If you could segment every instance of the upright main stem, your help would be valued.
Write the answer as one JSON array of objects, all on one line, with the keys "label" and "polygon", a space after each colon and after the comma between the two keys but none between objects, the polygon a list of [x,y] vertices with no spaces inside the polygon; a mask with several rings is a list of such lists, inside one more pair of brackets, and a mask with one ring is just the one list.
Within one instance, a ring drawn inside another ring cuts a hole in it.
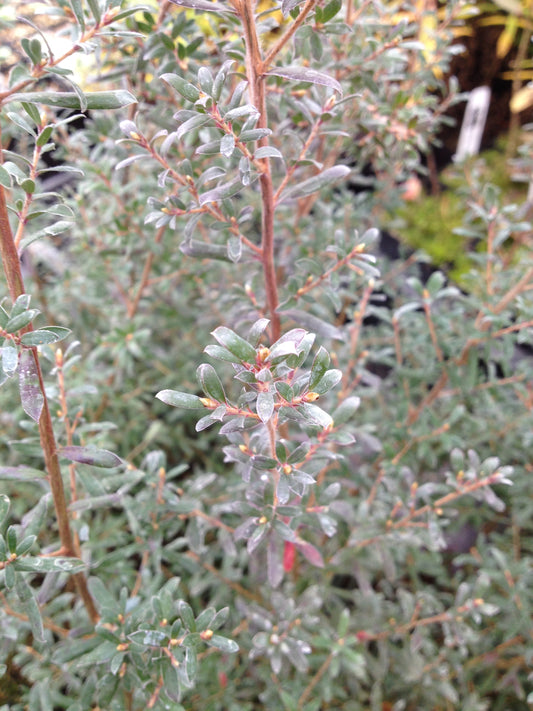
[{"label": "upright main stem", "polygon": [[[262,160],[262,170],[259,180],[262,204],[262,252],[261,257],[266,296],[267,307],[271,321],[271,337],[272,341],[278,340],[281,332],[279,315],[277,311],[279,303],[277,282],[274,255],[274,216],[275,212],[274,193],[269,158]],[[242,0],[234,5],[242,20],[246,50],[246,73],[248,79],[251,103],[258,109],[260,116],[257,124],[259,128],[267,128],[267,113],[263,58],[259,44],[255,20],[253,0]],[[257,142],[259,146],[268,145],[268,140],[265,136]]]},{"label": "upright main stem", "polygon": [[[76,556],[71,530],[63,482],[57,453],[57,449],[51,416],[46,395],[37,349],[31,348],[41,391],[44,399],[44,403],[39,422],[40,439],[51,489],[58,524],[62,555]],[[13,303],[25,291],[20,262],[9,220],[4,188],[0,185],[0,254],[10,296]],[[94,624],[98,621],[99,615],[94,602],[88,589],[86,579],[83,573],[78,573],[73,576],[78,591],[84,603],[90,618]]]}]

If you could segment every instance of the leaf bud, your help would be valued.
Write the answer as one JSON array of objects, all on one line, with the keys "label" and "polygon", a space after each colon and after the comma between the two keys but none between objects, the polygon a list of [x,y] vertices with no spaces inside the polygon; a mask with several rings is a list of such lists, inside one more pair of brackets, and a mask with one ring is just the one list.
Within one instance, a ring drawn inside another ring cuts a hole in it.
[{"label": "leaf bud", "polygon": [[219,403],[208,397],[200,397],[200,402],[207,408],[213,408],[211,409],[218,407]]},{"label": "leaf bud", "polygon": [[270,353],[270,349],[267,347],[262,346],[258,349],[257,353],[257,357],[258,361],[262,363],[266,360]]},{"label": "leaf bud", "polygon": [[317,400],[320,396],[319,394],[313,391],[310,391],[304,395],[303,400],[306,402],[313,402]]}]

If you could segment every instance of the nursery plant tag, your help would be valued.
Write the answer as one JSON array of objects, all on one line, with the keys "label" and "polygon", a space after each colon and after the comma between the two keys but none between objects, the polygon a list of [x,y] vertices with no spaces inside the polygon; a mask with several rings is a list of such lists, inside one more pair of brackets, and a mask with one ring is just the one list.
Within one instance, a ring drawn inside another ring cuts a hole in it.
[{"label": "nursery plant tag", "polygon": [[489,106],[491,94],[490,88],[486,86],[482,86],[476,88],[470,93],[461,129],[456,153],[454,157],[454,161],[460,161],[470,155],[476,155],[479,151]]}]

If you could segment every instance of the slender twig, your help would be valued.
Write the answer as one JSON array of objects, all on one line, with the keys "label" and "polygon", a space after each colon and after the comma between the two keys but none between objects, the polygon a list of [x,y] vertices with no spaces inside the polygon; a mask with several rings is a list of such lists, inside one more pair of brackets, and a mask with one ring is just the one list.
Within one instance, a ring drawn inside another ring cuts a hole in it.
[{"label": "slender twig", "polygon": [[[61,551],[63,555],[75,557],[76,551],[72,536],[62,476],[57,453],[57,447],[37,349],[34,346],[31,350],[35,365],[36,372],[44,402],[39,422],[40,439],[53,498],[61,545]],[[25,292],[20,262],[9,220],[4,188],[0,185],[0,253],[10,295],[13,302]],[[77,573],[72,576],[92,623],[98,622],[99,615],[94,602],[88,588],[84,573]]]},{"label": "slender twig", "polygon": [[[29,622],[29,618],[28,615],[21,613],[11,608],[3,592],[0,592],[0,601],[2,604],[2,609],[5,614],[25,622]],[[53,632],[59,637],[63,639],[68,638],[71,633],[70,631],[57,625],[49,618],[43,617],[43,626]]]},{"label": "slender twig", "polygon": [[345,396],[354,389],[357,380],[360,376],[356,375],[354,379],[350,382],[349,378],[357,363],[357,353],[360,334],[369,300],[375,286],[375,281],[372,277],[368,282],[364,290],[360,301],[352,316],[353,320],[350,330],[350,358],[346,367],[342,382],[342,389],[339,396],[341,398]]},{"label": "slender twig", "polygon": [[[55,355],[56,371],[58,384],[60,407],[61,405],[60,416],[63,420],[66,436],[66,442],[68,446],[72,445],[74,441],[73,436],[82,412],[77,413],[73,421],[70,420],[66,393],[63,366],[64,363],[62,350],[58,348]],[[77,501],[76,465],[70,462],[69,467],[70,499],[71,504]],[[77,531],[73,531],[73,536],[74,548],[78,557],[81,557],[80,541]],[[77,511],[72,511],[71,514],[73,521],[78,517]]]},{"label": "slender twig", "polygon": [[[146,257],[140,281],[138,285],[136,293],[133,298],[128,304],[127,309],[127,314],[129,319],[133,318],[137,312],[142,295],[148,284],[150,274],[155,256],[153,251],[150,251]],[[165,226],[161,226],[158,230],[154,238],[154,243],[159,244],[163,237],[165,230]]]},{"label": "slender twig", "polygon": [[[399,320],[396,316],[393,316],[392,320],[395,354],[398,365],[401,369],[403,365],[403,355],[401,343]],[[409,383],[406,377],[402,376],[402,386],[404,390],[406,401],[409,405],[409,409],[411,407],[410,402],[410,392]]]},{"label": "slender twig", "polygon": [[392,464],[396,465],[411,448],[416,444],[441,435],[450,430],[450,426],[449,423],[445,423],[429,433],[413,438],[406,443],[399,452],[395,455],[391,461]]},{"label": "slender twig", "polygon": [[423,308],[431,339],[438,361],[442,363],[444,359],[442,351],[439,345],[431,313],[430,302],[430,293],[424,288],[423,297]]},{"label": "slender twig", "polygon": [[232,589],[244,598],[258,602],[263,602],[260,596],[251,592],[238,583],[231,580],[226,577],[216,568],[202,559],[201,557],[192,551],[188,551],[185,555],[189,558],[193,560],[216,577],[217,578],[224,582],[227,587]]},{"label": "slender twig", "polygon": [[497,314],[501,313],[510,303],[518,295],[526,288],[533,277],[533,268],[529,268],[514,286],[510,288],[508,292],[501,298],[498,304],[491,309],[492,313]]},{"label": "slender twig", "polygon": [[417,509],[412,507],[407,514],[398,520],[394,521],[393,517],[401,503],[393,509],[386,523],[386,531],[367,539],[356,541],[354,545],[357,549],[363,548],[375,543],[392,532],[407,528],[419,527],[427,529],[428,523],[415,520],[431,512],[441,516],[443,507],[464,496],[469,495],[482,488],[493,485],[498,483],[500,479],[500,473],[497,471],[488,476],[468,482],[456,490],[452,491],[429,504],[425,504]]},{"label": "slender twig", "polygon": [[308,0],[301,9],[298,16],[267,54],[261,65],[262,71],[266,72],[271,65],[274,59],[294,35],[297,30],[303,23],[309,13],[317,4],[319,0]]},{"label": "slender twig", "polygon": [[322,117],[319,117],[313,126],[297,158],[292,165],[288,168],[284,177],[277,189],[274,195],[274,201],[276,205],[280,197],[287,184],[292,177],[300,162],[304,160],[313,141],[316,137],[322,124]]},{"label": "slender twig", "polygon": [[326,672],[330,665],[334,657],[333,652],[330,652],[322,664],[313,676],[298,700],[297,708],[298,710],[303,709],[310,697],[314,689]]},{"label": "slender twig", "polygon": [[[14,240],[16,248],[19,248],[27,222],[28,216],[33,200],[33,192],[25,192],[24,203],[18,215],[18,224]],[[42,148],[35,143],[32,159],[30,166],[29,177],[31,181],[35,182],[38,174],[37,167],[40,157]]]},{"label": "slender twig", "polygon": [[444,624],[444,623],[463,619],[465,614],[483,605],[484,601],[481,599],[476,599],[468,603],[459,607],[454,612],[450,611],[440,613],[424,618],[412,620],[403,624],[393,626],[389,629],[376,633],[361,631],[356,634],[358,640],[366,642],[373,641],[382,640],[397,636],[404,635],[417,628],[429,626],[435,624]]},{"label": "slender twig", "polygon": [[[262,212],[262,256],[263,276],[266,294],[266,300],[271,323],[271,340],[276,341],[279,337],[281,332],[280,319],[277,310],[279,303],[278,290],[274,256],[274,193],[269,159],[263,159],[259,182],[261,194]],[[266,128],[268,123],[266,102],[265,81],[263,74],[265,64],[262,60],[254,14],[254,4],[252,0],[242,0],[237,6],[242,23],[246,49],[246,72],[249,85],[251,103],[259,110],[258,128]],[[259,147],[268,145],[268,137],[263,137],[258,142]]]}]

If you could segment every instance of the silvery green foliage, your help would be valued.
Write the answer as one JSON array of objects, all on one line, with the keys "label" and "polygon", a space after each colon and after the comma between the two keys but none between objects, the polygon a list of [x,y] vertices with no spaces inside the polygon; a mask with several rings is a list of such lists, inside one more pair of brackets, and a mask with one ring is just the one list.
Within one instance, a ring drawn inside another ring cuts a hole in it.
[{"label": "silvery green foliage", "polygon": [[[526,704],[531,604],[529,458],[531,440],[529,252],[516,237],[529,229],[524,208],[510,205],[475,165],[465,171],[465,237],[491,245],[475,254],[478,265],[459,290],[438,271],[425,280],[411,258],[392,265],[378,252],[378,223],[402,201],[402,187],[439,131],[445,108],[458,99],[454,82],[444,82],[462,2],[444,3],[434,44],[425,45],[417,5],[376,2],[318,2],[268,70],[267,124],[250,98],[241,23],[229,4],[185,0],[176,6],[122,8],[120,2],[55,2],[46,6],[63,18],[73,43],[85,51],[106,91],[82,90],[74,72],[49,65],[43,39],[24,40],[25,61],[12,68],[7,87],[17,89],[0,111],[2,136],[12,140],[0,169],[0,184],[8,189],[13,228],[21,227],[31,302],[5,299],[0,314],[3,392],[0,518],[0,662],[5,665],[0,704],[10,709],[261,709],[505,709]],[[65,481],[77,480],[68,502],[81,557],[62,556],[58,550],[53,506],[38,438],[39,392],[28,355],[39,347]],[[274,339],[261,266],[262,202],[260,184],[268,161],[275,191],[275,253],[282,332]],[[265,56],[309,3],[282,0],[256,17]],[[91,625],[70,576],[84,570],[102,619]],[[62,156],[60,193],[48,181],[43,159],[58,150]],[[68,135],[74,118],[53,113],[63,107],[90,112],[81,129]],[[32,73],[65,81],[58,91],[32,81]]]}]

